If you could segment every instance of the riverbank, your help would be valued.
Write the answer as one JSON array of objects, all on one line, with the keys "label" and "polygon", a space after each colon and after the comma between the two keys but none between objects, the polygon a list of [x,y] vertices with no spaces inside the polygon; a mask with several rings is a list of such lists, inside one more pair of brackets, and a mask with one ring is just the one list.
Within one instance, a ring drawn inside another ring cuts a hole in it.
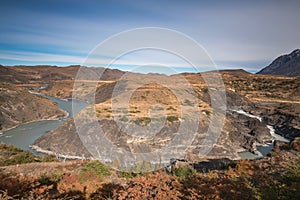
[{"label": "riverbank", "polygon": [[36,145],[30,145],[29,147],[38,152],[43,153],[49,155],[53,155],[57,157],[57,158],[61,158],[71,160],[88,160],[93,158],[86,158],[83,154],[82,156],[78,156],[66,155],[55,152],[48,150],[43,149]]},{"label": "riverbank", "polygon": [[0,135],[5,135],[5,131],[6,132],[13,129],[18,128],[20,126],[25,125],[31,123],[44,121],[48,121],[59,120],[64,119],[69,117],[69,113],[68,112],[61,109],[61,110],[65,112],[65,115],[62,117],[55,116],[45,119],[32,120],[27,122],[21,123],[9,128],[3,129],[1,130]]},{"label": "riverbank", "polygon": [[[35,92],[30,92],[37,96],[41,96],[42,98],[46,98],[56,103],[56,106],[65,114],[56,115],[43,119],[33,120],[23,123],[18,124],[0,131],[4,133],[0,135],[0,142],[6,144],[11,144],[14,146],[24,150],[28,150],[35,154],[40,154],[28,146],[33,144],[35,140],[47,133],[55,129],[61,125],[65,120],[71,117],[85,107],[87,103],[77,100],[75,101],[69,100],[67,101]],[[74,105],[75,111],[73,108]]]},{"label": "riverbank", "polygon": [[[40,119],[32,120],[25,122],[20,123],[11,127],[10,127],[3,129],[0,130],[2,134],[0,134],[0,135],[5,134],[5,132],[18,127],[19,126],[24,125],[30,123],[42,121],[51,120],[58,120],[62,119],[67,118],[70,116],[70,113],[65,110],[60,108],[57,106],[60,111],[64,113],[64,116],[55,115],[47,118],[45,119]],[[50,100],[52,101],[54,101],[49,98],[46,97],[48,96],[40,93],[34,92],[29,90],[28,92],[37,96],[39,96]],[[54,96],[53,98],[55,98]]]}]

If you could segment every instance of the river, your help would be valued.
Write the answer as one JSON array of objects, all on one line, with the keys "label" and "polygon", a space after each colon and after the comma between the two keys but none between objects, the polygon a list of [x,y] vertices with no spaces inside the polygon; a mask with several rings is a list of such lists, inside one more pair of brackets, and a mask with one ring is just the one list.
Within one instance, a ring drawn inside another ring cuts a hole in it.
[{"label": "river", "polygon": [[[241,158],[244,159],[255,159],[260,158],[267,155],[267,154],[271,152],[274,146],[273,147],[273,142],[271,143],[263,145],[257,145],[257,150],[259,154],[259,155],[254,154],[248,151],[240,152],[238,153]],[[275,133],[274,127],[270,125],[266,125],[270,132],[270,134],[273,138],[273,141],[276,140],[286,142],[290,142],[287,139]],[[233,111],[240,114],[244,115],[251,118],[255,118],[259,120],[262,124],[262,118],[259,116],[253,115],[242,110],[231,110]]]},{"label": "river", "polygon": [[[34,141],[48,132],[55,129],[60,125],[66,120],[74,115],[87,106],[87,103],[82,101],[69,99],[68,100],[64,100],[38,93],[34,93],[35,95],[44,97],[57,103],[57,106],[61,109],[69,113],[67,117],[55,120],[45,120],[37,121],[21,124],[16,127],[3,132],[0,136],[0,143],[11,144],[14,146],[24,150],[28,150],[36,154],[41,154],[34,150],[29,147]],[[72,109],[72,103],[74,104],[73,107],[76,109]]]}]

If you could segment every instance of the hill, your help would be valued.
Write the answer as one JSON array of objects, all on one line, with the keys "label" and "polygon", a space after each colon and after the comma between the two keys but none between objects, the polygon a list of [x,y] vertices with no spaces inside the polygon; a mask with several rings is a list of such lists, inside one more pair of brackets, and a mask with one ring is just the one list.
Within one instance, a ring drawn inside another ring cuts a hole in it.
[{"label": "hill", "polygon": [[51,119],[63,117],[67,114],[58,108],[55,103],[45,98],[39,97],[30,93],[26,90],[20,88],[16,88],[13,84],[5,83],[0,82],[0,130],[4,130],[15,126],[24,123],[37,120]]},{"label": "hill", "polygon": [[298,49],[294,50],[294,51],[287,55],[283,55],[277,58],[268,66],[264,68],[256,74],[266,74],[279,75],[292,76],[290,77],[296,76],[300,76],[300,50]]}]

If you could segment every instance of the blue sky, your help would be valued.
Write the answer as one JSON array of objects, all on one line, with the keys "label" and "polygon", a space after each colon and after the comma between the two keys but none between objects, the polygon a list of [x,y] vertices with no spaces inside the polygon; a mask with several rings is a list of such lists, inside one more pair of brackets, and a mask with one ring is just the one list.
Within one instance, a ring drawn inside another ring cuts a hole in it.
[{"label": "blue sky", "polygon": [[[111,36],[125,30],[144,27],[159,27],[171,29],[184,33],[195,40],[205,48],[219,69],[236,68],[242,68],[251,72],[255,72],[267,65],[279,55],[288,53],[295,49],[300,47],[300,28],[299,24],[300,14],[300,1],[225,1],[218,1],[214,0],[208,1],[162,1],[154,0],[150,1],[138,0],[134,1],[98,0],[81,1],[77,0],[34,0],[20,1],[12,0],[1,0],[0,5],[0,64],[5,65],[36,65],[40,64],[61,65],[82,64],[89,53],[95,46]],[[113,67],[131,71],[135,58],[133,54],[129,62],[125,59]],[[135,55],[139,64],[147,63],[154,54],[143,52]],[[177,72],[192,71],[192,69],[171,62],[170,64]],[[108,61],[103,56],[103,62]]]}]

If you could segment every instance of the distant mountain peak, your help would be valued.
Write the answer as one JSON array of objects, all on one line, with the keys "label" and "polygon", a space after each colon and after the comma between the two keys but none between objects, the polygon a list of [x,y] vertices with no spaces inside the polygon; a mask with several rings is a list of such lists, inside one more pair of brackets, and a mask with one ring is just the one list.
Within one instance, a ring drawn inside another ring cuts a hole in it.
[{"label": "distant mountain peak", "polygon": [[295,76],[300,76],[300,49],[295,49],[295,50],[290,53],[291,54],[283,55],[277,58],[268,66],[259,71],[258,74],[269,74],[276,75]]}]

